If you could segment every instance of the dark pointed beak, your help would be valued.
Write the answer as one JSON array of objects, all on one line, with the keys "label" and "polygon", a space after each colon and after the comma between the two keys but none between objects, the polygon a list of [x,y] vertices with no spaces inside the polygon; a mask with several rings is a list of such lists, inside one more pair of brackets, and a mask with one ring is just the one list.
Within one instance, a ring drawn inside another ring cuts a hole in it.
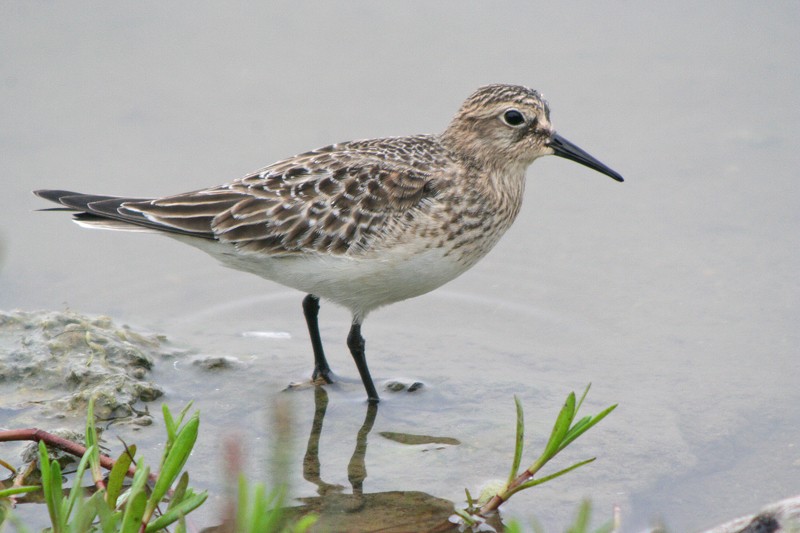
[{"label": "dark pointed beak", "polygon": [[553,150],[554,155],[573,161],[588,167],[604,174],[619,182],[625,181],[622,176],[568,140],[557,134],[553,134],[548,144]]}]

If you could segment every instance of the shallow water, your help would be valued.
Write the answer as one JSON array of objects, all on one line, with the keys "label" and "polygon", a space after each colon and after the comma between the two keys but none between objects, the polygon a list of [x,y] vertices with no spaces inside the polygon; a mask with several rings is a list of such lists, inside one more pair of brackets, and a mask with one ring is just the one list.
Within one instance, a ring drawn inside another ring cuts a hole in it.
[{"label": "shallow water", "polygon": [[[34,212],[48,205],[29,194],[35,188],[63,188],[108,194],[161,195],[222,183],[292,153],[345,139],[441,131],[467,94],[486,82],[523,83],[546,94],[559,132],[626,176],[623,185],[562,159],[548,158],[531,166],[524,211],[496,249],[472,270],[437,292],[375,312],[364,325],[370,367],[377,380],[404,378],[426,383],[418,393],[385,394],[366,448],[364,492],[415,491],[455,501],[490,478],[504,478],[514,442],[513,394],[523,399],[531,442],[540,446],[565,395],[592,381],[588,410],[619,402],[618,411],[580,440],[564,461],[598,455],[597,462],[509,503],[505,517],[536,518],[552,531],[565,525],[583,496],[593,499],[597,521],[620,505],[625,531],[637,531],[660,516],[675,532],[700,529],[800,491],[800,332],[800,184],[798,166],[800,11],[795,3],[677,3],[661,6],[619,3],[569,7],[451,2],[379,4],[352,1],[345,7],[320,3],[312,9],[288,3],[236,8],[181,4],[127,6],[4,4],[0,11],[0,177],[0,309],[73,309],[165,335],[206,355],[234,355],[243,365],[214,375],[167,364],[155,369],[169,404],[176,407],[193,398],[202,413],[203,434],[190,466],[199,485],[219,491],[221,433],[234,432],[253,443],[249,459],[254,472],[262,472],[271,428],[270,408],[287,383],[307,378],[312,361],[297,293],[245,274],[224,269],[200,252],[163,237],[83,230],[62,214]],[[344,381],[331,388],[319,451],[323,480],[349,487],[347,468],[367,407],[344,343],[350,317],[323,301],[320,324],[332,365]],[[288,393],[295,415],[294,495],[314,496],[317,486],[302,479],[302,460],[314,413],[314,393],[308,389]],[[461,445],[428,450],[382,438],[380,431],[455,437]],[[157,447],[159,431],[146,429],[138,438]],[[276,339],[241,335],[252,331],[279,332]],[[199,520],[213,520],[216,495]]]}]

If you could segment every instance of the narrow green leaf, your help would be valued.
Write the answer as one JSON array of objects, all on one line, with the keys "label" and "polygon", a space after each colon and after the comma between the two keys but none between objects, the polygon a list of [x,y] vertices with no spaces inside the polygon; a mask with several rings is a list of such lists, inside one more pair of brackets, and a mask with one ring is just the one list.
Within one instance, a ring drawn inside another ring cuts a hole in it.
[{"label": "narrow green leaf", "polygon": [[148,524],[145,531],[149,533],[165,528],[178,520],[181,516],[185,516],[205,502],[208,496],[206,492],[191,495],[180,502],[180,503],[170,507],[166,512]]},{"label": "narrow green leaf", "polygon": [[256,483],[252,488],[253,496],[252,494],[250,513],[249,519],[246,523],[246,531],[270,531],[267,525],[271,522],[270,517],[271,508],[269,508],[270,502],[276,495],[274,490],[270,495],[270,501],[265,500],[265,488],[263,483]]},{"label": "narrow green leaf", "polygon": [[89,459],[89,463],[92,475],[93,482],[96,484],[104,480],[104,475],[102,467],[100,463],[100,449],[98,445],[95,445],[90,455]]},{"label": "narrow green leaf", "polygon": [[545,449],[540,458],[544,464],[557,453],[564,437],[567,433],[571,425],[575,412],[575,403],[576,401],[574,392],[570,392],[558,416]]},{"label": "narrow green leaf", "polygon": [[175,441],[168,453],[148,501],[145,517],[148,520],[159,503],[178,476],[189,456],[197,438],[199,423],[199,415],[195,412],[176,436]]},{"label": "narrow green leaf", "polygon": [[50,468],[50,483],[53,505],[56,510],[59,531],[64,531],[68,518],[64,513],[63,481],[60,464],[56,460],[52,460]]},{"label": "narrow green leaf", "polygon": [[90,502],[94,501],[95,508],[98,517],[102,532],[105,533],[115,532],[119,530],[119,523],[123,515],[120,511],[114,512],[109,508],[103,493],[97,492],[90,498]]},{"label": "narrow green leaf", "polygon": [[5,498],[19,494],[35,492],[43,488],[40,486],[19,486],[0,490],[0,498]]},{"label": "narrow green leaf", "polygon": [[117,501],[122,490],[124,480],[131,465],[136,452],[136,445],[131,445],[124,450],[113,466],[109,475],[106,492],[106,499],[109,509],[116,509]]},{"label": "narrow green leaf", "polygon": [[176,420],[178,427],[182,424],[185,417],[186,416],[193,405],[193,401],[189,401],[185,407],[180,411],[179,416],[177,422]]},{"label": "narrow green leaf", "polygon": [[265,497],[265,489],[263,484],[258,484],[256,491],[256,504],[254,508],[259,514],[259,524],[260,528],[254,531],[273,531],[278,529],[278,525],[284,519],[283,505],[286,489],[285,485],[278,485]]},{"label": "narrow green leaf", "polygon": [[167,447],[174,441],[177,431],[177,426],[175,423],[167,405],[162,403],[162,411],[167,432]]},{"label": "narrow green leaf", "polygon": [[590,459],[579,462],[565,469],[559,471],[553,474],[529,481],[520,485],[507,493],[508,497],[520,491],[546,482],[561,476],[586,464],[593,462],[597,458],[590,458]]},{"label": "narrow green leaf", "polygon": [[618,404],[614,404],[599,413],[577,431],[570,432],[570,434],[565,437],[558,451],[562,450],[581,435],[596,425],[616,408]]},{"label": "narrow green leaf", "polygon": [[39,461],[42,485],[44,496],[54,533],[59,533],[59,513],[60,509],[56,507],[54,500],[52,478],[51,465],[46,446],[43,441],[39,441]]},{"label": "narrow green leaf", "polygon": [[250,512],[248,484],[246,479],[243,473],[240,472],[238,480],[238,504],[236,520],[239,528],[243,528],[247,521]]},{"label": "narrow green leaf", "polygon": [[180,479],[171,496],[168,508],[169,509],[181,502],[181,501],[185,496],[188,485],[189,477],[188,472],[183,472]]},{"label": "narrow green leaf", "polygon": [[522,404],[518,396],[514,395],[514,399],[516,408],[516,435],[514,456],[511,470],[508,477],[507,486],[518,476],[519,469],[521,462],[524,445],[524,417]]},{"label": "narrow green leaf", "polygon": [[[82,496],[75,501],[69,522],[69,531],[76,533],[83,533],[91,531],[91,526],[97,515],[97,509],[96,502],[99,500],[93,500]],[[101,498],[100,502],[101,506],[105,506]],[[75,486],[75,482],[73,482],[73,489]]]},{"label": "narrow green leaf", "polygon": [[[86,454],[89,455],[90,465],[93,481],[96,483],[103,479],[103,473],[99,459],[99,446],[94,414],[94,407],[95,397],[90,397],[87,413],[87,417],[85,433],[85,437],[87,450]],[[90,453],[87,449],[94,450]]]},{"label": "narrow green leaf", "polygon": [[147,502],[147,494],[145,489],[149,476],[149,468],[145,466],[143,461],[141,461],[134,476],[133,482],[128,490],[122,522],[120,530],[121,533],[137,533],[143,521],[144,512]]},{"label": "narrow green leaf", "polygon": [[88,404],[87,413],[87,419],[85,431],[86,446],[87,448],[93,445],[97,444],[97,437],[96,428],[94,422],[94,397],[91,397]]},{"label": "narrow green leaf", "polygon": [[145,509],[147,502],[147,496],[143,489],[139,487],[139,490],[132,492],[127,500],[121,528],[121,533],[137,533],[141,526]]},{"label": "narrow green leaf", "polygon": [[93,445],[88,447],[81,460],[75,473],[69,495],[66,501],[64,512],[64,517],[68,520],[78,498],[83,499],[83,493],[82,482],[83,476],[91,457],[91,455],[96,446]]},{"label": "narrow green leaf", "polygon": [[588,394],[589,391],[591,387],[591,383],[592,382],[588,383],[582,395],[577,403],[575,411],[577,413],[580,409],[584,400]]},{"label": "narrow green leaf", "polygon": [[474,508],[475,502],[468,488],[465,488],[466,499],[468,507],[470,510]]},{"label": "narrow green leaf", "polygon": [[570,441],[574,440],[573,436],[576,434],[580,434],[585,431],[584,426],[592,421],[592,416],[585,416],[575,423],[572,426],[562,440],[562,445],[559,449],[564,449],[563,442]]},{"label": "narrow green leaf", "polygon": [[12,465],[0,458],[0,467],[2,467],[6,469],[10,472],[12,476],[16,476],[17,474],[17,469]]}]

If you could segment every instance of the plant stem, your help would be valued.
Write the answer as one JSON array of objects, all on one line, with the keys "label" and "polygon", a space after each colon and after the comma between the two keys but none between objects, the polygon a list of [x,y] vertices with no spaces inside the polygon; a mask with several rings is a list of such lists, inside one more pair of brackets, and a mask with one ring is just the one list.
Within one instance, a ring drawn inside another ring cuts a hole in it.
[{"label": "plant stem", "polygon": [[481,507],[478,512],[479,515],[484,515],[496,510],[507,498],[513,492],[515,488],[521,485],[533,477],[543,465],[537,461],[530,467],[518,476],[510,483],[508,485],[502,494],[497,494],[491,498],[488,502]]},{"label": "plant stem", "polygon": [[[23,441],[43,442],[47,445],[61,450],[81,458],[86,452],[86,447],[75,442],[58,436],[36,428],[30,428],[26,429],[20,429],[0,431],[0,442]],[[99,461],[102,466],[109,470],[113,468],[115,461],[110,457],[99,453]],[[126,476],[133,477],[136,471],[135,466],[131,466],[127,471]],[[157,480],[157,474],[150,474],[151,481]]]}]

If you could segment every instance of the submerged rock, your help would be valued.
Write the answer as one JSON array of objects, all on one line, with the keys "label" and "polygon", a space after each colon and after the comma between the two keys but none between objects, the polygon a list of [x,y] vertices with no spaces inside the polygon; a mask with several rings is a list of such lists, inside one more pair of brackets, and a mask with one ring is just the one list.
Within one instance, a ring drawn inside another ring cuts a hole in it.
[{"label": "submerged rock", "polygon": [[33,312],[0,312],[0,390],[5,408],[22,409],[34,405],[42,406],[53,416],[85,415],[89,399],[95,397],[95,414],[100,419],[136,418],[137,414],[133,406],[138,401],[152,401],[163,395],[162,388],[145,378],[153,367],[155,357],[164,353],[166,339],[160,336],[139,334],[124,326],[118,326],[108,317],[89,317],[68,311],[62,312],[51,311]]}]

